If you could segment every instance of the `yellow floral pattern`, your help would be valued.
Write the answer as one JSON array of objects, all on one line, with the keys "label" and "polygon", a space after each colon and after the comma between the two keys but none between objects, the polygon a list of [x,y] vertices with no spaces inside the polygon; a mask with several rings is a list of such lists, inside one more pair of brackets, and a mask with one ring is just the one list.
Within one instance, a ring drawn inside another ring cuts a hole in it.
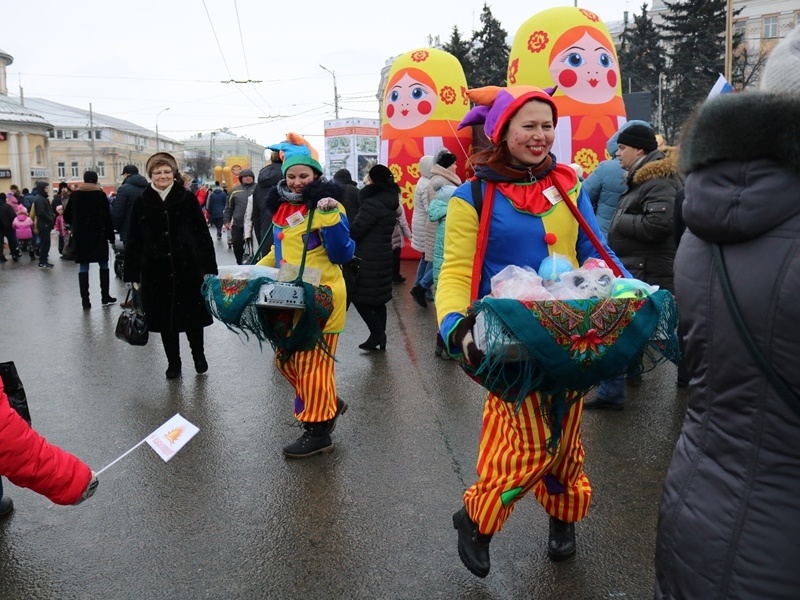
[{"label": "yellow floral pattern", "polygon": [[414,195],[415,185],[410,182],[406,182],[404,186],[401,189],[401,202],[404,206],[410,210],[412,210],[414,206]]},{"label": "yellow floral pattern", "polygon": [[539,30],[533,33],[528,40],[527,47],[530,52],[535,54],[541,52],[546,48],[549,42],[549,37],[546,31]]},{"label": "yellow floral pattern", "polygon": [[398,164],[394,163],[390,165],[389,169],[392,175],[395,182],[399,182],[402,177],[402,168]]},{"label": "yellow floral pattern", "polygon": [[576,153],[574,161],[582,168],[585,176],[593,172],[597,167],[599,163],[598,157],[595,151],[589,148],[583,148]]}]

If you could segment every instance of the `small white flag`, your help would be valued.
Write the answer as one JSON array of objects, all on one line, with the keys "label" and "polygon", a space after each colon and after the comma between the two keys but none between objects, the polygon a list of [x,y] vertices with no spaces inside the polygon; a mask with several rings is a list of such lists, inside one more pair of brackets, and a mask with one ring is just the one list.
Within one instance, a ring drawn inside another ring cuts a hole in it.
[{"label": "small white flag", "polygon": [[166,462],[170,460],[191,438],[199,432],[199,428],[192,424],[179,414],[176,414],[146,438],[148,445]]}]

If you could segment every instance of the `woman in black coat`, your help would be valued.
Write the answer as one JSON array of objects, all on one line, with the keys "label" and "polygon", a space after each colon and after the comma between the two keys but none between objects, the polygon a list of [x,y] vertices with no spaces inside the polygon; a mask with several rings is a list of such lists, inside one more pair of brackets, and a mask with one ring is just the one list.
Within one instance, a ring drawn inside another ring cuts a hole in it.
[{"label": "woman in black coat", "polygon": [[212,324],[212,317],[207,311],[201,291],[204,275],[218,273],[212,238],[195,196],[185,189],[175,160],[169,153],[159,152],[148,158],[146,169],[152,183],[134,203],[126,247],[124,281],[139,284],[144,311],[151,332],[160,332],[168,362],[166,376],[169,380],[181,375],[181,364],[178,332],[186,332],[197,373],[207,372],[208,365],[204,355],[203,328]]},{"label": "woman in black coat", "polygon": [[392,298],[392,280],[393,266],[392,237],[397,215],[400,189],[394,181],[391,171],[383,165],[375,165],[368,173],[368,183],[359,194],[360,208],[350,230],[350,236],[356,243],[355,255],[361,259],[358,283],[351,301],[369,328],[370,337],[358,347],[364,350],[386,349],[386,303]]},{"label": "woman in black coat", "polygon": [[101,301],[104,307],[115,303],[117,299],[109,295],[109,244],[114,244],[114,231],[108,199],[104,191],[98,186],[98,174],[93,171],[86,171],[83,176],[83,182],[71,195],[63,214],[64,221],[69,224],[74,245],[74,261],[79,264],[79,286],[83,309],[91,309],[89,290],[89,263],[99,263],[100,271]]}]

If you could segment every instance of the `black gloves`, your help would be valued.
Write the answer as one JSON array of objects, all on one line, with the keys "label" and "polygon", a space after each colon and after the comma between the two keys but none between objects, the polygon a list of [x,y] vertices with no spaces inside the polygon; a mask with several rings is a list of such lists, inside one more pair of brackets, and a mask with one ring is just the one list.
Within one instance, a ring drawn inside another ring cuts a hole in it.
[{"label": "black gloves", "polygon": [[475,314],[469,314],[460,321],[450,336],[450,344],[461,350],[462,350],[467,361],[471,365],[477,367],[486,355],[478,349],[474,341],[472,331],[476,319]]}]

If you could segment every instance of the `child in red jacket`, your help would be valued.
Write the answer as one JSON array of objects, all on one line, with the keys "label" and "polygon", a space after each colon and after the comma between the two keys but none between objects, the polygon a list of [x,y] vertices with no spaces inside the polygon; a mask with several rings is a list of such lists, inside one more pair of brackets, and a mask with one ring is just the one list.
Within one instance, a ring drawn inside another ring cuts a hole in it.
[{"label": "child in red jacket", "polygon": [[[50,443],[28,425],[11,406],[0,378],[0,475],[5,476],[17,486],[28,488],[46,497],[56,504],[67,505],[75,505],[92,496],[98,484],[96,477],[89,467],[75,456]],[[7,517],[13,510],[13,503],[10,498],[3,496],[2,485],[0,480],[0,519]]]}]

